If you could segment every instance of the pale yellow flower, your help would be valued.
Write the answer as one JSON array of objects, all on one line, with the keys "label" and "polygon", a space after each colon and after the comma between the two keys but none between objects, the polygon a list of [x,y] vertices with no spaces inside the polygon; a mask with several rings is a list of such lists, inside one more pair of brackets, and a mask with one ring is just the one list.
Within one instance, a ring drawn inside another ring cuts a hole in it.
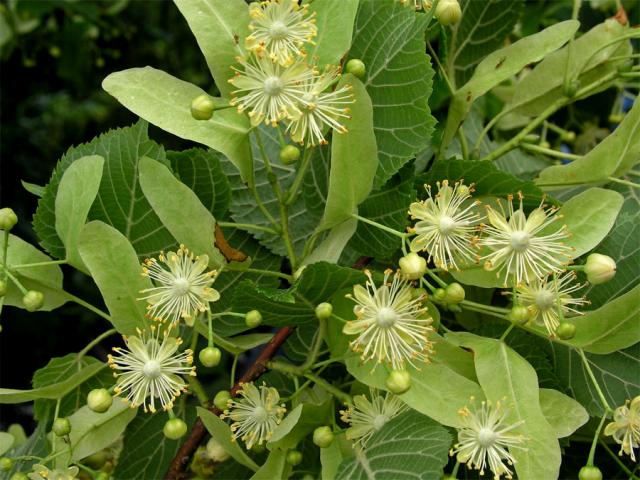
[{"label": "pale yellow flower", "polygon": [[615,409],[614,414],[614,421],[610,423],[605,427],[604,434],[613,437],[616,442],[621,445],[619,453],[621,456],[624,452],[635,462],[637,461],[634,450],[640,448],[640,396],[636,396],[632,401],[627,400],[624,405]]}]

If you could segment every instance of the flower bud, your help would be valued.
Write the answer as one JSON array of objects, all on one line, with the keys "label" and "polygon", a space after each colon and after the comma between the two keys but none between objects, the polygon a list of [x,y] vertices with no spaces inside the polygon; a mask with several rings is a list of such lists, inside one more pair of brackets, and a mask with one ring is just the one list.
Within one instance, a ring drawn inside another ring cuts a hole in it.
[{"label": "flower bud", "polygon": [[438,302],[442,303],[445,299],[447,294],[444,288],[439,288],[437,289],[436,289],[433,295],[433,299]]},{"label": "flower bud", "polygon": [[412,252],[399,259],[400,270],[404,277],[410,280],[416,280],[422,277],[426,271],[426,260],[414,252]]},{"label": "flower bud", "polygon": [[602,480],[603,478],[602,474],[599,468],[595,466],[585,466],[580,469],[579,474],[579,480]]},{"label": "flower bud", "polygon": [[206,452],[208,457],[215,462],[222,462],[228,459],[230,456],[224,448],[212,437],[206,444]]},{"label": "flower bud", "polygon": [[14,473],[11,477],[10,480],[29,480],[29,478],[25,473],[21,472],[16,472],[18,473]]},{"label": "flower bud", "polygon": [[2,279],[0,279],[0,297],[2,297],[6,295],[8,288],[8,284],[6,280]]},{"label": "flower bud", "polygon": [[302,461],[303,457],[302,453],[296,450],[290,450],[287,454],[286,458],[286,462],[293,466],[299,465]]},{"label": "flower bud", "polygon": [[465,290],[459,283],[455,282],[448,285],[445,290],[445,297],[444,301],[448,304],[457,304],[461,302],[465,299]]},{"label": "flower bud", "polygon": [[556,328],[555,332],[558,337],[563,340],[568,340],[574,337],[576,332],[576,328],[575,324],[568,322],[563,322]]},{"label": "flower bud", "polygon": [[531,313],[528,308],[522,305],[514,305],[508,315],[509,320],[516,323],[520,324],[524,324],[530,319]]},{"label": "flower bud", "polygon": [[352,59],[347,62],[346,66],[345,71],[352,74],[356,77],[360,79],[364,79],[366,72],[366,67],[363,61],[359,59]]},{"label": "flower bud", "polygon": [[13,461],[11,458],[7,457],[3,457],[1,458],[0,459],[0,471],[6,472],[11,470],[13,466]]},{"label": "flower bud", "polygon": [[609,123],[616,124],[621,122],[624,118],[623,114],[619,113],[615,114],[610,114],[608,118]]},{"label": "flower bud", "polygon": [[576,94],[579,88],[580,84],[579,80],[575,79],[574,79],[566,86],[565,91],[565,95],[569,98],[573,98]]},{"label": "flower bud", "polygon": [[107,411],[111,406],[113,402],[113,398],[107,389],[103,388],[91,390],[87,396],[87,405],[89,409],[97,413],[103,413]]},{"label": "flower bud", "polygon": [[94,478],[94,480],[109,480],[112,478],[110,474],[104,471],[100,471]]},{"label": "flower bud", "polygon": [[222,390],[217,392],[213,399],[213,403],[218,409],[223,411],[228,408],[228,402],[231,398],[230,392],[226,390]]},{"label": "flower bud", "polygon": [[408,391],[411,387],[411,376],[407,370],[393,370],[387,377],[385,381],[386,387],[393,393],[399,395],[404,393]]},{"label": "flower bud", "polygon": [[197,120],[208,120],[212,117],[215,107],[213,100],[207,94],[202,94],[194,99],[191,104],[191,113],[193,118]]},{"label": "flower bud", "polygon": [[569,143],[573,143],[575,141],[576,137],[576,135],[574,131],[567,131],[562,134],[561,139]]},{"label": "flower bud", "polygon": [[457,0],[440,0],[436,6],[435,15],[436,18],[440,24],[445,26],[457,23],[460,19],[462,15],[461,9],[459,4]]},{"label": "flower bud", "polygon": [[253,328],[257,327],[258,326],[262,323],[262,317],[259,311],[257,310],[253,310],[248,312],[245,316],[245,322],[248,327]]},{"label": "flower bud", "polygon": [[109,458],[108,452],[104,449],[82,459],[82,463],[96,470],[101,469],[106,463]]},{"label": "flower bud", "polygon": [[71,424],[68,418],[56,418],[53,423],[52,430],[55,435],[59,437],[65,436],[69,434],[71,430]]},{"label": "flower bud", "polygon": [[0,230],[10,231],[16,224],[18,220],[17,216],[11,208],[7,207],[0,209]]},{"label": "flower bud", "polygon": [[332,314],[333,310],[333,306],[329,303],[325,302],[318,304],[315,310],[316,317],[320,320],[326,320],[330,318]]},{"label": "flower bud", "polygon": [[301,154],[300,149],[293,145],[287,145],[280,150],[279,157],[282,163],[286,165],[289,165],[297,162]]},{"label": "flower bud", "polygon": [[43,306],[44,300],[44,296],[42,292],[33,290],[29,290],[23,297],[22,301],[24,306],[26,310],[30,312],[34,312],[38,310]]},{"label": "flower bud", "polygon": [[596,253],[593,253],[588,256],[584,269],[588,280],[591,284],[596,285],[604,283],[612,279],[616,273],[616,262],[609,256]]},{"label": "flower bud", "polygon": [[537,144],[538,143],[540,139],[540,135],[536,134],[527,134],[522,140],[523,143],[533,143]]},{"label": "flower bud", "polygon": [[221,352],[219,348],[213,347],[206,347],[199,352],[199,359],[202,364],[206,367],[214,367],[220,364],[221,356]]},{"label": "flower bud", "polygon": [[334,439],[334,435],[331,427],[327,426],[322,426],[315,429],[313,433],[313,443],[317,446],[321,448],[325,448],[329,447],[332,443]]},{"label": "flower bud", "polygon": [[539,146],[545,149],[549,149],[551,146],[549,142],[545,140],[541,142],[540,141]]},{"label": "flower bud", "polygon": [[163,432],[165,436],[170,439],[175,440],[180,438],[186,434],[188,428],[186,423],[182,419],[176,418],[170,418],[165,424],[163,428]]}]

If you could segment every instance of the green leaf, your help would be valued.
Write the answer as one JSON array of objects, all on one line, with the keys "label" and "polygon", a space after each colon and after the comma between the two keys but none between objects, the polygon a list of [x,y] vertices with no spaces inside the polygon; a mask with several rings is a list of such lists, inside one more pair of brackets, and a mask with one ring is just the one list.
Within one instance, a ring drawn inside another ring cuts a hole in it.
[{"label": "green leaf", "polygon": [[[503,342],[466,333],[456,333],[445,336],[473,350],[477,375],[483,390],[491,402],[501,401],[510,410],[508,422],[524,422],[516,431],[528,438],[525,448],[514,448],[509,451],[516,461],[515,468],[518,478],[523,480],[558,477],[561,460],[560,450],[555,431],[546,419],[541,409],[537,375],[532,366]],[[503,401],[504,396],[507,400]]]},{"label": "green leaf", "polygon": [[76,462],[99,451],[115,442],[122,434],[127,426],[136,415],[137,410],[129,407],[128,403],[121,401],[115,401],[105,413],[96,413],[87,406],[83,406],[68,418],[71,423],[71,431],[69,435],[72,452],[71,459]]},{"label": "green leaf", "polygon": [[217,416],[211,412],[201,407],[197,407],[197,413],[208,431],[216,440],[221,447],[233,458],[239,463],[254,471],[258,471],[259,467],[244,451],[238,443],[231,440],[232,434],[229,426]]},{"label": "green leaf", "polygon": [[[343,123],[348,130],[346,134],[337,134],[333,136],[331,155],[331,165],[327,200],[322,221],[317,231],[328,229],[348,219],[353,214],[357,212],[358,205],[366,199],[371,190],[373,181],[377,166],[377,157],[376,138],[373,131],[373,120],[371,102],[368,95],[361,82],[351,74],[346,74],[341,79],[337,87],[351,86],[355,102],[351,108],[351,118]],[[357,182],[352,179],[358,178]]]},{"label": "green leaf", "polygon": [[268,445],[270,449],[278,448],[286,450],[295,448],[300,442],[316,428],[320,426],[330,424],[334,414],[333,405],[333,400],[331,399],[319,404],[314,404],[310,402],[304,402],[290,412],[287,416],[274,431]]},{"label": "green leaf", "polygon": [[607,182],[609,177],[619,177],[625,175],[629,170],[640,162],[640,134],[640,104],[636,103],[613,132],[584,156],[566,165],[550,166],[541,171],[536,183],[542,187],[563,187],[569,185],[576,185]]},{"label": "green leaf", "polygon": [[589,415],[585,409],[577,402],[571,398],[556,390],[540,388],[539,392],[540,396],[540,407],[546,419],[555,431],[558,438],[568,437],[589,420]]},{"label": "green leaf", "polygon": [[146,310],[144,301],[138,300],[139,291],[152,287],[150,280],[142,275],[141,268],[134,250],[128,240],[119,232],[113,228],[101,222],[95,221],[87,223],[79,235],[78,247],[82,260],[89,270],[101,293],[111,316],[111,322],[120,333],[127,335],[135,334],[137,328],[142,328],[146,325],[145,316]]},{"label": "green leaf", "polygon": [[471,76],[476,65],[486,56],[503,45],[506,38],[512,31],[521,14],[523,1],[517,0],[488,0],[481,2],[470,0],[462,0],[461,4],[462,14],[460,22],[451,26],[450,46],[446,59],[446,67],[451,80],[456,85],[461,85],[467,82]]},{"label": "green leaf", "polygon": [[212,150],[205,150],[197,148],[193,148],[179,152],[167,151],[167,157],[170,161],[172,170],[182,183],[188,186],[198,197],[203,205],[212,213],[215,218],[221,219],[227,212],[231,198],[230,184],[222,171],[220,164],[221,154]]},{"label": "green leaf", "polygon": [[187,21],[205,58],[206,62],[219,90],[223,96],[228,97],[233,88],[227,81],[234,73],[231,67],[237,65],[236,56],[244,54],[241,47],[244,43],[244,38],[248,36],[250,19],[248,6],[241,0],[174,0],[174,2]]},{"label": "green leaf", "polygon": [[[104,363],[90,356],[85,356],[79,361],[76,353],[71,353],[62,357],[52,358],[46,366],[36,371],[33,377],[32,384],[35,389],[56,384],[62,382],[82,369],[97,364],[104,368]],[[113,383],[113,375],[106,369],[100,369],[96,374],[92,376],[61,398],[58,415],[63,418],[70,415],[86,403],[87,394],[94,388],[109,388]],[[55,404],[54,400],[37,399],[34,405],[34,416],[41,421],[54,412]]]},{"label": "green leaf", "polygon": [[4,455],[9,449],[11,449],[15,441],[14,437],[9,433],[5,432],[0,432],[0,455]]},{"label": "green leaf", "polygon": [[442,141],[443,148],[449,145],[460,125],[464,120],[469,112],[474,101],[502,82],[519,72],[528,64],[542,60],[546,55],[558,49],[572,37],[579,27],[579,22],[575,20],[568,20],[548,27],[541,32],[528,36],[504,48],[494,51],[488,55],[478,64],[471,79],[457,90],[453,96]]},{"label": "green leaf", "polygon": [[335,434],[334,440],[329,447],[323,448],[320,451],[320,457],[322,469],[321,472],[321,480],[335,480],[339,468],[344,459],[347,458],[353,457],[354,450],[351,442],[346,439],[344,433]]},{"label": "green leaf", "polygon": [[305,257],[303,261],[302,266],[323,261],[331,263],[337,263],[344,249],[357,230],[358,222],[356,218],[350,218],[337,225],[331,229],[325,239],[314,249],[312,253]]},{"label": "green leaf", "polygon": [[[606,62],[611,56],[626,55],[631,54],[631,48],[628,41],[623,44],[614,42],[622,35],[628,33],[629,29],[624,27],[615,19],[610,19],[596,26],[573,42],[569,65],[567,64],[568,46],[548,55],[528,74],[517,83],[513,96],[513,100],[504,106],[504,111],[510,111],[521,115],[534,116],[539,114],[543,111],[552,103],[564,95],[564,81],[566,68],[574,77],[577,72],[582,72],[579,78],[580,88],[584,88],[603,77],[608,73],[616,71],[619,62]],[[611,46],[601,48],[613,41]]]},{"label": "green leaf", "polygon": [[9,404],[29,402],[38,399],[57,399],[62,398],[67,395],[77,387],[107,366],[103,363],[92,363],[84,367],[76,369],[75,373],[66,377],[61,381],[44,387],[36,388],[29,390],[23,390],[0,388],[0,404]]},{"label": "green leaf", "polygon": [[[30,244],[18,237],[10,234],[6,260],[6,264],[13,272],[22,285],[28,290],[38,290],[44,294],[44,303],[40,310],[49,311],[59,307],[68,300],[62,286],[63,276],[62,271],[58,265],[48,265],[30,268],[20,268],[15,265],[45,262],[52,261],[49,257]],[[24,308],[22,301],[23,294],[11,280],[7,280],[7,292],[4,298],[4,305],[9,305]],[[0,248],[4,249],[5,235],[0,235]]]},{"label": "green leaf", "polygon": [[640,341],[640,331],[638,319],[640,319],[640,285],[636,285],[632,290],[621,296],[614,299],[598,309],[587,312],[585,316],[575,317],[571,319],[577,328],[575,337],[565,342],[574,347],[580,348],[587,352],[598,354],[608,354],[635,344]]},{"label": "green leaf", "polygon": [[316,14],[317,35],[314,39],[315,46],[310,47],[309,58],[317,58],[316,64],[320,66],[331,65],[338,65],[343,55],[348,51],[351,44],[354,22],[358,8],[359,0],[321,0],[309,4],[309,11]]},{"label": "green leaf", "polygon": [[165,163],[165,154],[163,148],[148,138],[147,122],[141,121],[130,127],[112,130],[94,139],[89,143],[70,148],[60,160],[39,202],[33,225],[41,241],[41,245],[55,258],[65,258],[65,248],[56,231],[55,202],[61,177],[65,171],[75,160],[88,155],[101,155],[105,160],[102,182],[96,199],[88,215],[88,220],[100,220],[114,227],[128,238],[140,257],[151,256],[161,250],[166,250],[174,246],[174,241],[170,234],[163,226],[140,191],[137,172],[137,163],[139,158],[147,156]]},{"label": "green leaf", "polygon": [[288,478],[288,475],[284,473],[292,468],[286,464],[286,452],[282,450],[278,449],[277,450],[271,451],[266,461],[251,478],[251,480],[270,480],[284,478]]},{"label": "green leaf", "polygon": [[[614,407],[624,404],[625,400],[633,398],[640,394],[640,379],[637,374],[640,368],[640,342],[633,346],[608,355],[585,354],[589,365],[610,406]],[[579,402],[583,405],[592,416],[602,416],[604,411],[598,395],[579,355],[575,350],[554,342],[547,342],[553,359],[555,372],[563,387]]]},{"label": "green leaf", "polygon": [[[407,213],[410,203],[415,200],[416,194],[414,187],[413,165],[409,164],[404,167],[379,190],[374,192],[360,205],[358,213],[359,215],[391,228],[399,232],[404,232],[409,222]],[[390,233],[385,232],[376,227],[359,221],[355,236],[351,240],[348,246],[358,251],[361,255],[370,256],[380,259],[389,259],[400,248],[401,244],[400,238]]]},{"label": "green leaf", "polygon": [[98,155],[93,155],[80,158],[70,165],[64,173],[60,183],[55,201],[55,209],[56,231],[65,247],[68,264],[86,272],[86,268],[82,262],[77,247],[78,236],[85,223],[91,207],[98,193],[103,171],[104,158]]},{"label": "green leaf", "polygon": [[40,198],[44,194],[45,188],[44,186],[39,185],[22,180],[21,183],[24,189],[30,193]]},{"label": "green leaf", "polygon": [[[572,236],[563,242],[574,248],[571,257],[576,258],[592,250],[604,239],[611,229],[623,204],[623,197],[618,192],[600,188],[591,188],[566,201],[557,214],[562,216],[561,222],[566,225]],[[559,226],[553,225],[542,233],[554,232]]]},{"label": "green leaf", "polygon": [[352,46],[349,52],[349,58],[359,58],[365,63],[367,72],[364,84],[372,100],[374,129],[377,141],[379,165],[373,188],[379,188],[416,154],[429,146],[435,120],[431,115],[428,101],[432,88],[433,71],[426,50],[424,34],[426,26],[426,15],[419,15],[394,0],[361,0],[355,24]]},{"label": "green leaf", "polygon": [[180,244],[184,244],[198,255],[206,254],[209,258],[209,265],[213,268],[219,268],[226,263],[224,258],[214,244],[215,219],[208,209],[202,204],[194,192],[181,182],[162,164],[147,157],[143,157],[139,163],[140,185],[145,196],[165,226]]},{"label": "green leaf", "polygon": [[[238,169],[246,181],[252,181],[252,160],[248,137],[249,125],[247,117],[238,113],[235,109],[227,109],[216,111],[210,120],[204,121],[194,119],[190,112],[191,100],[207,92],[192,84],[178,79],[162,71],[149,67],[130,69],[110,74],[103,82],[102,87],[124,106],[140,117],[176,136],[203,144],[224,154]],[[217,103],[225,103],[219,99]]]},{"label": "green leaf", "polygon": [[[166,415],[159,414],[151,415],[139,409],[138,413],[128,426],[123,437],[123,448],[113,475],[115,479],[137,480],[158,479],[163,477],[181,444],[181,440],[171,440],[164,436],[163,427],[167,419]],[[184,420],[189,426],[195,419],[195,409],[186,409],[187,415]]]},{"label": "green leaf", "polygon": [[7,457],[15,458],[13,468],[6,472],[0,472],[0,477],[4,480],[9,480],[15,473],[29,471],[31,470],[32,465],[38,463],[37,458],[45,458],[49,453],[48,449],[49,447],[46,436],[47,422],[39,422],[30,437],[24,442],[19,444],[15,444],[13,448],[8,452]]},{"label": "green leaf", "polygon": [[448,452],[451,442],[451,437],[447,430],[428,418],[414,411],[408,411],[391,420],[375,433],[367,443],[366,450],[356,449],[354,458],[342,461],[335,480],[393,480],[415,478],[423,480],[440,478],[448,461]]}]

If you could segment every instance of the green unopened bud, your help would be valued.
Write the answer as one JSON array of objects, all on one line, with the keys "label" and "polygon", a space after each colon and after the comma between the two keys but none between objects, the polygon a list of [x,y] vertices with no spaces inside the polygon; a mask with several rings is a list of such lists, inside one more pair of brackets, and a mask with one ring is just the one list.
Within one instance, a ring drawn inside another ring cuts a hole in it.
[{"label": "green unopened bud", "polygon": [[29,480],[29,478],[25,473],[21,472],[16,472],[18,473],[14,473],[11,477],[10,480]]},{"label": "green unopened bud", "polygon": [[257,310],[253,310],[248,312],[245,316],[245,322],[248,327],[253,328],[257,327],[258,326],[262,323],[262,318],[261,313]]},{"label": "green unopened bud", "polygon": [[2,297],[6,295],[8,288],[8,284],[6,280],[2,279],[0,279],[0,297]]},{"label": "green unopened bud", "polygon": [[445,26],[457,23],[461,19],[462,13],[460,6],[457,0],[440,0],[436,6],[435,15],[436,18],[440,24]]},{"label": "green unopened bud", "polygon": [[329,303],[325,302],[318,304],[315,310],[316,317],[320,320],[326,320],[330,318],[332,314],[333,310],[333,306]]},{"label": "green unopened bud", "polygon": [[82,461],[83,464],[88,466],[93,469],[98,470],[102,468],[106,463],[109,457],[107,450],[103,449],[89,456],[84,458]]},{"label": "green unopened bud", "polygon": [[329,447],[332,443],[334,439],[334,435],[331,427],[327,426],[322,426],[315,429],[313,433],[313,443],[317,446],[321,448],[325,448]]},{"label": "green unopened bud", "polygon": [[574,337],[576,332],[576,328],[575,324],[568,322],[563,322],[556,328],[555,332],[558,337],[563,340],[568,340]]},{"label": "green unopened bud", "polygon": [[298,161],[300,157],[301,153],[299,148],[293,145],[287,145],[280,150],[279,157],[282,163],[286,165],[292,164]]},{"label": "green unopened bud", "polygon": [[286,458],[286,462],[293,466],[299,465],[302,461],[303,457],[302,453],[296,450],[290,450],[287,454]]},{"label": "green unopened bud", "polygon": [[436,302],[440,302],[440,303],[444,302],[445,299],[447,294],[444,288],[437,288],[433,294],[433,298]]},{"label": "green unopened bud", "polygon": [[89,409],[97,413],[103,413],[107,411],[111,406],[113,402],[113,398],[107,389],[103,388],[91,390],[87,396],[87,405]]},{"label": "green unopened bud", "polygon": [[521,324],[525,324],[530,318],[531,314],[530,310],[526,307],[522,305],[515,305],[511,310],[508,315],[509,320],[516,323]]},{"label": "green unopened bud", "polygon": [[207,443],[206,448],[206,452],[208,457],[215,462],[222,462],[228,459],[230,456],[220,443],[216,439],[212,437]]},{"label": "green unopened bud", "polygon": [[347,62],[346,66],[345,71],[352,74],[356,77],[360,79],[364,79],[366,72],[366,67],[363,61],[359,59],[352,59]]},{"label": "green unopened bud", "polygon": [[576,94],[579,88],[580,84],[579,80],[575,79],[571,81],[570,81],[568,85],[566,86],[565,91],[565,95],[569,98],[573,98]]},{"label": "green unopened bud", "polygon": [[229,391],[223,390],[216,393],[213,400],[214,405],[220,410],[223,411],[228,408],[228,402],[231,398]]},{"label": "green unopened bud", "polygon": [[191,104],[191,113],[194,119],[199,120],[208,120],[212,117],[215,107],[213,100],[207,94],[202,94],[194,99]]},{"label": "green unopened bud", "polygon": [[545,140],[545,141],[540,142],[539,145],[540,147],[545,149],[549,149],[551,146],[549,142]]},{"label": "green unopened bud", "polygon": [[426,260],[415,252],[412,252],[399,259],[399,264],[402,275],[409,280],[416,280],[420,278],[425,274],[427,265],[426,264]]},{"label": "green unopened bud", "polygon": [[575,132],[571,131],[566,131],[561,137],[562,140],[569,143],[573,143],[575,141],[576,137],[576,136]]},{"label": "green unopened bud", "polygon": [[0,209],[0,230],[10,231],[17,223],[18,219],[16,213],[10,208],[7,207]]},{"label": "green unopened bud", "polygon": [[533,143],[537,144],[539,142],[540,138],[541,137],[537,134],[526,134],[522,140],[523,143]]},{"label": "green unopened bud", "polygon": [[53,432],[56,436],[61,437],[65,436],[69,434],[71,430],[71,424],[68,418],[56,418],[53,424],[52,429]]},{"label": "green unopened bud", "polygon": [[42,292],[33,290],[30,290],[24,295],[22,301],[24,306],[26,310],[30,312],[34,312],[38,310],[43,306],[44,302],[44,296]]},{"label": "green unopened bud", "polygon": [[106,472],[102,471],[100,471],[94,478],[94,480],[109,480],[112,478],[110,474]]},{"label": "green unopened bud", "polygon": [[215,347],[206,347],[199,352],[199,359],[202,364],[206,367],[214,367],[220,364],[221,356],[221,352],[219,348]]},{"label": "green unopened bud", "polygon": [[6,472],[11,470],[13,466],[13,461],[11,458],[7,457],[3,457],[1,458],[0,459],[0,471]]},{"label": "green unopened bud", "polygon": [[188,428],[186,423],[182,419],[176,418],[170,418],[165,424],[163,428],[163,432],[166,437],[170,439],[175,440],[180,438],[186,434]]},{"label": "green unopened bud", "polygon": [[459,283],[455,282],[448,285],[445,290],[445,303],[454,305],[462,302],[465,298],[465,290]]},{"label": "green unopened bud", "polygon": [[387,377],[385,381],[386,387],[393,393],[399,395],[404,393],[408,391],[411,387],[411,376],[407,370],[393,370]]},{"label": "green unopened bud", "polygon": [[595,285],[607,282],[615,276],[616,272],[616,262],[609,256],[596,253],[593,253],[588,256],[584,269],[587,279],[590,283]]},{"label": "green unopened bud", "polygon": [[609,123],[616,124],[621,122],[624,118],[623,114],[618,113],[616,114],[610,114],[608,118]]},{"label": "green unopened bud", "polygon": [[579,480],[602,480],[603,478],[602,473],[598,467],[594,466],[585,466],[580,469],[579,474]]}]

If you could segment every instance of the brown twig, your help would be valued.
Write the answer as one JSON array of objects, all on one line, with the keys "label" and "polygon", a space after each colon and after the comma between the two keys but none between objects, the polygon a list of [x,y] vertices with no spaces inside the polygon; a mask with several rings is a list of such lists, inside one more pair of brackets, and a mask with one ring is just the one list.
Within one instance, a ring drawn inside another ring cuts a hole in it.
[{"label": "brown twig", "polygon": [[[287,326],[278,330],[262,351],[254,362],[234,385],[230,391],[231,397],[236,396],[241,384],[250,382],[256,379],[266,371],[266,363],[274,356],[276,352],[293,331],[295,327]],[[165,480],[176,480],[180,479],[184,468],[206,434],[206,430],[199,417],[195,422],[186,440],[181,446],[173,459],[165,476]],[[217,415],[223,413],[215,407],[210,407],[210,411]]]}]

